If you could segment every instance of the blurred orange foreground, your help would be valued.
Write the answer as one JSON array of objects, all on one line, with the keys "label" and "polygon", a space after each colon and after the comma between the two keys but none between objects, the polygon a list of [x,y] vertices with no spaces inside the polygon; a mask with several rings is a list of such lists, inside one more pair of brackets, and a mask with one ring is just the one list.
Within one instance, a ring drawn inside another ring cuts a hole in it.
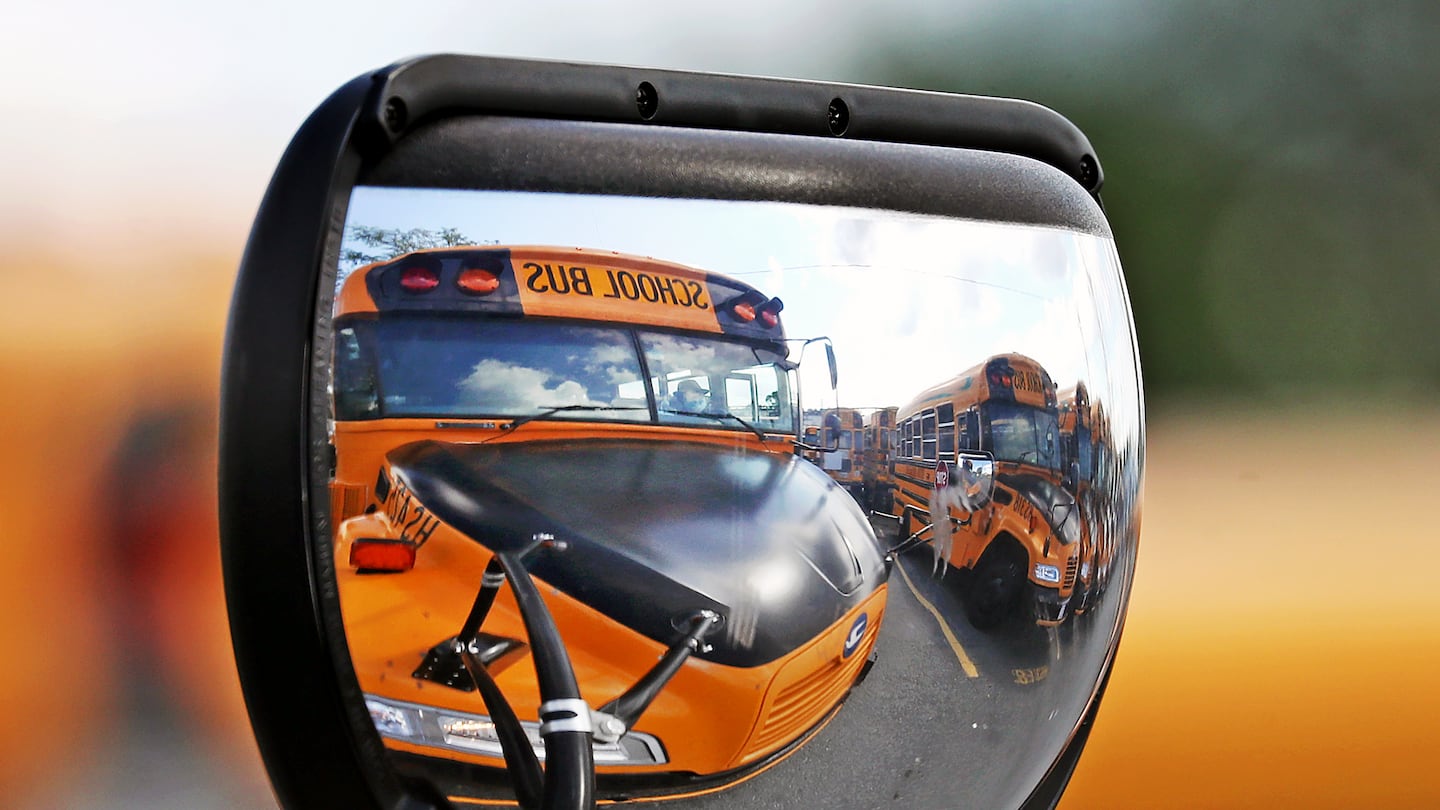
[{"label": "blurred orange foreground", "polygon": [[1061,807],[1065,808],[1166,807],[1440,807],[1440,770],[1432,764],[1440,737],[1440,624],[1434,620],[1437,566],[1427,553],[1440,536],[1434,517],[1440,485],[1440,412],[1382,411],[1377,400],[1371,413],[1176,413],[1151,425],[1144,525],[1137,578],[1117,666],[1090,741]]}]

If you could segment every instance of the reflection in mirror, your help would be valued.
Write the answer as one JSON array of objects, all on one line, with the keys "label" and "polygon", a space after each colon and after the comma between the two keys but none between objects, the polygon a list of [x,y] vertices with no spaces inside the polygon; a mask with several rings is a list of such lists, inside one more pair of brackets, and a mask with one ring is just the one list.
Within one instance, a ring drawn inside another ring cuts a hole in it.
[{"label": "reflection in mirror", "polygon": [[[393,767],[459,802],[533,800],[557,756],[552,734],[585,730],[598,799],[668,797],[692,806],[999,806],[1021,802],[1055,759],[1086,709],[1118,629],[1136,548],[1141,395],[1123,285],[1110,239],[1069,230],[798,204],[356,187],[350,201],[340,264],[321,298],[333,294],[330,385],[322,391],[335,464],[328,470],[336,582],[351,663]],[[824,354],[803,349],[823,335]]]}]

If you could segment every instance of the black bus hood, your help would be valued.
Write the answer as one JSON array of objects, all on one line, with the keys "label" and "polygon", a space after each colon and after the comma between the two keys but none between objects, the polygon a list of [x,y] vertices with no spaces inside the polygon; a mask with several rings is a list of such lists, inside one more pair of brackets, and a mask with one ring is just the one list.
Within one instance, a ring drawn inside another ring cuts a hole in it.
[{"label": "black bus hood", "polygon": [[720,612],[725,624],[706,639],[714,648],[699,657],[731,666],[757,666],[777,659],[812,639],[872,593],[887,576],[881,547],[863,513],[848,494],[813,465],[797,457],[702,443],[623,440],[565,440],[513,443],[461,444],[425,441],[405,445],[389,453],[390,469],[437,518],[495,552],[518,551],[537,533],[551,533],[565,548],[542,548],[527,558],[527,568],[544,582],[618,622],[666,645],[679,636],[675,626],[700,608]]},{"label": "black bus hood", "polygon": [[1000,483],[1010,487],[1027,500],[1038,510],[1057,536],[1067,545],[1075,543],[1081,538],[1081,517],[1075,497],[1058,484],[1045,477],[1032,474],[1001,474],[996,477]]}]

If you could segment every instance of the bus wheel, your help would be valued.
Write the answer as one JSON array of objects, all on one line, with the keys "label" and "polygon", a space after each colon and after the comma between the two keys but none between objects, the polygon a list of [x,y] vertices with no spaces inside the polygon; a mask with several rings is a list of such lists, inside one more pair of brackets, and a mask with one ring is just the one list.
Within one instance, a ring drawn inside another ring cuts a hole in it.
[{"label": "bus wheel", "polygon": [[1013,555],[1006,553],[991,553],[982,558],[968,578],[963,598],[968,620],[977,629],[986,630],[994,628],[1013,615],[1025,582],[1024,564]]}]

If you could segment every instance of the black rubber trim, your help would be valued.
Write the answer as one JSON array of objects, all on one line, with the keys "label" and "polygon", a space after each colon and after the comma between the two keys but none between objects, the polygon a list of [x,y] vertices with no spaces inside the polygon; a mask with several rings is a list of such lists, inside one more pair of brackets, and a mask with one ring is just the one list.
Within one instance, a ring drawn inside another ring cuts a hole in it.
[{"label": "black rubber trim", "polygon": [[380,766],[383,749],[376,734],[355,733],[370,724],[352,669],[335,663],[348,655],[333,584],[313,575],[326,565],[315,556],[330,545],[310,543],[311,516],[309,370],[318,273],[339,205],[339,222],[360,161],[347,144],[354,122],[372,82],[360,78],[338,89],[302,126],[279,163],[255,220],[232,299],[222,374],[219,450],[219,511],[225,591],[236,664],[256,740],[278,800],[287,808],[416,808],[446,805],[416,799],[418,787],[407,791],[389,768]]},{"label": "black rubber trim", "polygon": [[[1066,118],[1042,105],[1019,100],[857,85],[630,67],[457,55],[435,55],[395,64],[381,80],[364,119],[369,134],[390,144],[410,134],[414,126],[441,115],[477,113],[743,131],[976,149],[1030,157],[1059,169],[1093,194],[1103,185],[1103,174],[1088,138]],[[642,87],[649,89],[650,103],[641,103]],[[836,126],[837,107],[843,110],[843,125]]]},{"label": "black rubber trim", "polygon": [[778,134],[477,115],[470,114],[435,121],[417,127],[361,176],[362,185],[402,187],[478,189],[701,199],[772,201],[885,209],[903,212],[1056,227],[1107,237],[1111,234],[1100,205],[1076,184],[1050,166],[1025,157],[966,149],[798,137]]}]

